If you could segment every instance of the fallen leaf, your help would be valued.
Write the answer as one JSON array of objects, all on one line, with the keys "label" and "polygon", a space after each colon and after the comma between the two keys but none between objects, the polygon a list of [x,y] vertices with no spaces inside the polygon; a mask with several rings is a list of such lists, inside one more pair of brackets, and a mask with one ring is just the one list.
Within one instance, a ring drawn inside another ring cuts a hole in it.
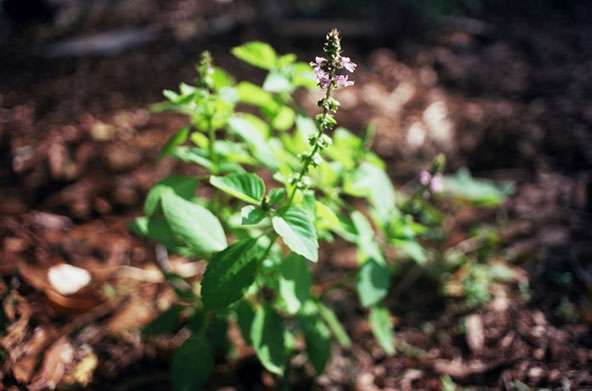
[{"label": "fallen leaf", "polygon": [[483,349],[484,343],[484,329],[482,319],[480,315],[476,314],[473,314],[466,317],[465,321],[466,331],[466,337],[467,343],[473,352],[478,352]]},{"label": "fallen leaf", "polygon": [[66,371],[66,367],[72,362],[74,354],[74,349],[70,343],[66,336],[62,336],[48,349],[44,357],[41,368],[34,377],[33,381],[29,386],[29,391],[39,391],[47,389],[54,390],[62,379]]},{"label": "fallen leaf", "polygon": [[[41,327],[37,327],[33,332],[32,336],[20,350],[19,356],[13,366],[12,371],[16,380],[21,383],[28,383],[31,379],[41,354],[50,341],[50,337],[52,333],[45,328]],[[14,350],[10,352],[13,357]]]}]

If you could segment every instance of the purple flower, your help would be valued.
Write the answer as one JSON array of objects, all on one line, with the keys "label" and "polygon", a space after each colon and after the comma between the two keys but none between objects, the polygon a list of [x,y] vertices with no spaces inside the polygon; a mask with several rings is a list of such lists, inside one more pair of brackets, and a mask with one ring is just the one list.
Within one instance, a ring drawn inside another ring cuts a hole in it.
[{"label": "purple flower", "polygon": [[331,81],[329,73],[322,69],[323,65],[325,64],[327,60],[325,58],[316,56],[314,61],[308,63],[313,67],[315,76],[319,86],[324,89],[330,85]]},{"label": "purple flower", "polygon": [[422,170],[419,177],[419,182],[424,186],[429,188],[433,193],[438,193],[443,191],[443,183],[441,174],[437,174],[432,176],[427,170]]},{"label": "purple flower", "polygon": [[315,73],[315,77],[318,83],[321,88],[327,88],[330,84],[331,82],[330,75],[326,72],[319,68],[315,68],[314,73]]},{"label": "purple flower", "polygon": [[423,186],[427,186],[430,184],[432,177],[430,173],[426,170],[424,170],[420,172],[419,180],[420,182]]},{"label": "purple flower", "polygon": [[357,67],[357,64],[353,63],[349,57],[341,57],[341,66],[347,70],[348,72],[353,73]]},{"label": "purple flower", "polygon": [[336,88],[348,87],[354,84],[354,81],[352,81],[348,79],[348,75],[337,75],[335,82]]},{"label": "purple flower", "polygon": [[322,65],[326,62],[326,59],[322,57],[317,56],[316,58],[315,56],[315,61],[310,62],[309,64],[316,69],[318,68],[320,69]]},{"label": "purple flower", "polygon": [[430,188],[432,192],[437,193],[442,192],[444,188],[443,185],[442,176],[441,174],[437,174],[431,178]]}]

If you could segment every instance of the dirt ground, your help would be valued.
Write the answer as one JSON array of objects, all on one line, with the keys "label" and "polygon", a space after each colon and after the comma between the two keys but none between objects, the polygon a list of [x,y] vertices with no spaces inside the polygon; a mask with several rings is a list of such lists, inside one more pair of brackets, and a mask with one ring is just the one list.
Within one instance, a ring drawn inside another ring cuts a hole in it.
[{"label": "dirt ground", "polygon": [[[493,301],[477,310],[468,311],[453,299],[443,299],[426,274],[413,279],[413,293],[396,286],[408,283],[408,274],[398,274],[388,303],[396,317],[397,355],[387,358],[374,341],[362,309],[351,305],[353,292],[341,291],[327,297],[350,332],[354,344],[350,352],[336,348],[326,373],[317,380],[296,356],[291,381],[295,389],[440,390],[446,374],[458,385],[484,389],[524,390],[542,387],[567,390],[592,389],[592,234],[592,23],[559,14],[482,19],[450,18],[420,35],[394,34],[344,36],[347,54],[360,64],[355,87],[339,92],[343,107],[338,120],[346,127],[359,132],[371,121],[378,131],[374,149],[389,163],[389,171],[398,188],[403,186],[440,151],[447,154],[451,171],[466,165],[477,176],[515,181],[517,190],[500,211],[483,214],[472,209],[455,214],[455,227],[502,220],[502,256],[515,272],[513,281],[493,286]],[[136,15],[138,25],[157,26],[154,40],[116,53],[48,58],[39,55],[53,37],[51,29],[24,33],[3,45],[0,63],[0,291],[4,313],[2,381],[8,390],[27,383],[30,389],[43,389],[53,383],[88,384],[89,389],[166,389],[170,352],[184,337],[142,339],[138,330],[174,300],[154,265],[154,245],[131,235],[125,224],[140,213],[149,186],[172,171],[192,173],[192,169],[156,156],[166,139],[184,124],[182,116],[150,113],[148,105],[161,100],[161,91],[194,78],[194,62],[201,50],[210,49],[216,61],[240,78],[261,79],[261,75],[229,56],[227,48],[253,38],[271,41],[282,52],[295,52],[305,59],[312,58],[321,39],[281,33],[258,22],[241,1],[231,20],[220,23],[221,5],[192,11],[191,17],[202,17],[209,29],[191,29],[180,12],[182,0]],[[250,351],[242,348],[237,360],[217,366],[210,388],[265,389],[273,385]],[[64,260],[92,272],[94,283],[74,298],[53,293],[45,278],[48,267]],[[325,249],[317,276],[320,282],[348,270],[349,249],[338,246]],[[118,27],[116,18],[89,23],[89,29]],[[314,111],[314,96],[300,95],[301,104]]]}]

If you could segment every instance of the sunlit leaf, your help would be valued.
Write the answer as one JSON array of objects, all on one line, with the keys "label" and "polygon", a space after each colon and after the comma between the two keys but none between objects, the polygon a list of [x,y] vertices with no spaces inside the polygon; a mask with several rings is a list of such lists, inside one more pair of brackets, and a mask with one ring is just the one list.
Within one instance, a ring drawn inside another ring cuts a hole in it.
[{"label": "sunlit leaf", "polygon": [[390,286],[390,271],[387,265],[374,259],[370,259],[362,265],[358,273],[356,284],[358,295],[362,306],[367,307],[374,305],[383,299],[388,293]]},{"label": "sunlit leaf", "polygon": [[262,179],[255,174],[249,173],[234,173],[223,177],[215,176],[210,176],[210,184],[215,187],[243,201],[257,205],[261,204],[265,193],[265,185]]},{"label": "sunlit leaf", "polygon": [[181,238],[186,243],[200,253],[209,254],[223,250],[227,245],[225,234],[222,226],[216,216],[212,214],[209,210],[201,206],[188,201],[169,191],[162,196],[162,205],[166,220],[174,233]]},{"label": "sunlit leaf", "polygon": [[286,76],[281,73],[277,71],[271,71],[267,76],[263,84],[263,90],[274,93],[278,93],[291,92],[293,87],[289,80]]},{"label": "sunlit leaf", "polygon": [[312,262],[318,261],[318,245],[316,231],[308,213],[303,208],[292,206],[280,214],[272,218],[272,224],[275,231],[282,239],[287,246],[294,252],[301,255]]},{"label": "sunlit leaf", "polygon": [[337,341],[342,347],[347,348],[351,348],[351,341],[345,329],[341,323],[332,309],[321,303],[317,303],[318,309],[320,315],[327,324]]},{"label": "sunlit leaf", "polygon": [[279,290],[280,296],[285,302],[288,313],[293,314],[297,313],[310,296],[310,289],[312,281],[307,262],[302,256],[293,253],[281,261],[280,268]]},{"label": "sunlit leaf", "polygon": [[294,125],[295,117],[295,113],[292,109],[287,106],[282,106],[275,114],[271,122],[273,128],[281,131],[285,131],[290,129]]},{"label": "sunlit leaf", "polygon": [[262,88],[252,83],[248,82],[241,82],[238,86],[238,92],[239,98],[241,102],[259,107],[264,109],[269,112],[275,112],[279,106],[279,105],[274,99],[272,94],[263,90]]},{"label": "sunlit leaf", "polygon": [[163,148],[160,153],[159,158],[160,159],[171,154],[176,147],[184,143],[188,139],[190,131],[190,127],[185,127],[180,129],[177,133],[170,138]]},{"label": "sunlit leaf", "polygon": [[372,331],[375,337],[387,355],[392,355],[395,353],[393,328],[389,310],[381,306],[375,306],[370,308],[369,320]]},{"label": "sunlit leaf", "polygon": [[231,53],[238,58],[254,66],[265,69],[272,69],[276,64],[276,54],[273,48],[268,44],[262,42],[254,41],[232,48]]},{"label": "sunlit leaf", "polygon": [[480,205],[493,207],[502,204],[507,196],[513,193],[513,186],[511,182],[502,182],[498,183],[484,179],[473,178],[467,169],[461,169],[453,176],[445,176],[443,179],[443,188],[444,192],[458,198],[473,202]]},{"label": "sunlit leaf", "polygon": [[258,126],[258,122],[253,119],[257,118],[251,115],[241,114],[235,114],[229,121],[229,126],[230,130],[240,136],[250,147],[258,160],[259,160],[267,166],[271,168],[275,168],[276,164],[271,147],[266,140],[266,135],[265,131],[262,127]]},{"label": "sunlit leaf", "polygon": [[197,185],[197,178],[186,176],[169,176],[158,182],[150,191],[147,196],[144,206],[144,213],[148,216],[150,216],[159,210],[160,202],[163,194],[167,191],[172,191],[179,196],[187,200],[190,200],[194,197]]}]

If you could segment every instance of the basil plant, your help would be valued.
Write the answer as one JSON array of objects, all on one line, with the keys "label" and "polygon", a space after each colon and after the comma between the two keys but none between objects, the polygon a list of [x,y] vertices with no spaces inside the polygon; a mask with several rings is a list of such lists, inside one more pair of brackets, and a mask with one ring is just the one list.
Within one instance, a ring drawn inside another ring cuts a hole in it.
[{"label": "basil plant", "polygon": [[[233,55],[251,65],[269,72],[261,86],[245,81],[238,83],[223,70],[213,65],[209,53],[204,53],[197,67],[197,78],[194,85],[181,84],[178,92],[165,91],[166,102],[157,105],[157,109],[183,113],[190,119],[189,124],[177,132],[163,148],[161,155],[201,167],[199,176],[170,176],[161,180],[150,191],[145,202],[144,215],[131,224],[135,232],[158,242],[161,250],[208,262],[200,283],[184,279],[162,265],[161,269],[179,298],[176,304],[147,326],[144,332],[155,334],[178,330],[182,323],[192,334],[174,353],[172,363],[172,383],[175,390],[189,390],[204,386],[214,366],[214,358],[228,353],[227,329],[230,324],[237,325],[246,344],[251,346],[265,369],[278,376],[284,376],[292,356],[304,348],[312,368],[319,374],[325,370],[334,342],[348,349],[350,340],[336,313],[323,300],[323,291],[313,288],[312,266],[327,259],[319,249],[322,242],[345,241],[356,247],[359,266],[355,278],[345,274],[342,283],[350,283],[357,291],[360,306],[367,310],[372,331],[386,354],[394,354],[391,316],[383,302],[389,291],[392,268],[384,249],[394,247],[420,262],[427,256],[416,240],[422,228],[397,205],[394,187],[385,172],[385,164],[369,149],[371,132],[360,138],[337,124],[336,115],[340,105],[333,95],[336,89],[349,87],[354,83],[349,78],[357,66],[347,57],[343,56],[338,31],[332,30],[325,38],[322,57],[316,57],[310,64],[297,61],[294,54],[279,55],[266,43],[250,42],[231,50]],[[323,96],[318,103],[318,113],[311,118],[294,104],[293,92],[300,88],[322,90]]]}]

